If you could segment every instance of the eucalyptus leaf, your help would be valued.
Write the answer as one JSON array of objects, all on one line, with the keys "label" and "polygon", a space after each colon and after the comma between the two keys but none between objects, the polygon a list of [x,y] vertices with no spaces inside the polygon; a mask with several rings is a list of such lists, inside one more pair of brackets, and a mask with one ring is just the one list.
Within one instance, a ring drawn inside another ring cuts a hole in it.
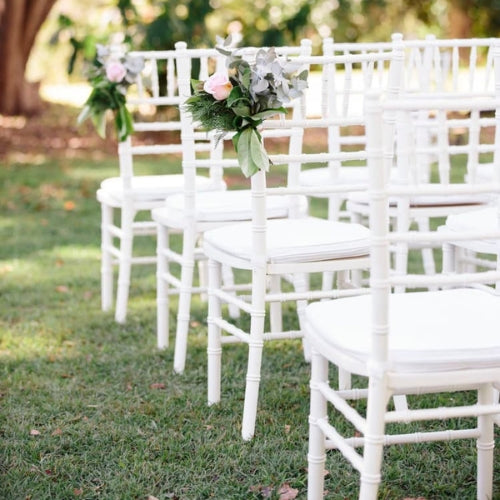
[{"label": "eucalyptus leaf", "polygon": [[250,136],[250,152],[253,165],[259,170],[269,171],[270,160],[265,149],[260,135],[256,129],[250,128],[251,133]]}]

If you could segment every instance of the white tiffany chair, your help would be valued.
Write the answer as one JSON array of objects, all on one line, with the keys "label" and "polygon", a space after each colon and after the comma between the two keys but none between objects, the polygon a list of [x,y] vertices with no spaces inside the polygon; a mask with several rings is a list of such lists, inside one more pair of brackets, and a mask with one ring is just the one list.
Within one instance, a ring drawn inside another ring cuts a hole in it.
[{"label": "white tiffany chair", "polygon": [[[157,343],[159,348],[167,348],[169,341],[170,318],[169,309],[169,297],[174,294],[179,295],[175,341],[174,369],[178,374],[184,371],[186,360],[192,294],[206,292],[206,284],[201,273],[199,285],[194,283],[194,263],[206,260],[200,245],[204,232],[209,229],[243,220],[250,220],[252,214],[250,190],[239,190],[211,193],[197,193],[194,186],[195,172],[215,167],[224,168],[222,157],[225,141],[221,141],[210,153],[209,158],[196,154],[196,145],[200,142],[195,135],[195,126],[191,114],[181,106],[180,111],[182,129],[183,157],[182,161],[185,182],[183,193],[168,198],[163,205],[152,211],[152,217],[158,227],[157,252],[158,257],[157,272]],[[183,99],[187,99],[191,94],[190,80],[193,56],[193,52],[189,53],[184,42],[178,42],[176,46],[179,80],[179,92]],[[290,197],[277,197],[269,203],[269,215],[274,218],[287,217],[296,204]],[[311,42],[304,39],[298,47],[276,47],[277,54],[289,58],[309,55],[311,50]],[[293,132],[289,129],[280,129],[273,131],[263,131],[264,137],[290,137]],[[182,246],[180,252],[174,245],[170,235],[182,232]],[[243,48],[238,51],[251,58],[256,52],[257,48]],[[301,147],[302,137],[296,135],[289,140],[294,142],[294,148]],[[305,197],[299,210],[304,213],[308,210]],[[274,307],[275,321],[279,322],[280,310]],[[231,273],[225,273],[225,283],[231,283]],[[301,105],[298,100],[294,107]],[[237,164],[233,160],[232,167]],[[180,265],[180,273],[176,266]]]},{"label": "white tiffany chair", "polygon": [[[499,39],[461,39],[443,40],[430,36],[423,40],[408,40],[403,42],[405,49],[405,66],[402,89],[406,95],[425,94],[438,96],[459,95],[495,95],[495,83],[494,64],[499,55],[494,53]],[[484,203],[484,196],[460,196],[454,200],[448,199],[443,206],[439,199],[431,197],[421,197],[411,200],[407,211],[400,218],[395,208],[391,212],[391,217],[396,224],[405,225],[415,222],[421,230],[428,231],[432,219],[445,216],[453,211],[459,212]],[[424,111],[420,111],[417,118],[420,123],[418,128],[419,142],[428,147],[428,151],[423,150],[419,157],[420,167],[419,176],[430,176],[432,163],[438,162],[442,182],[446,182],[447,156],[440,144],[446,133],[438,116],[427,116]],[[461,153],[468,155],[469,169],[474,177],[491,178],[491,163],[478,160],[473,141],[468,150]],[[348,197],[347,208],[353,221],[359,222],[368,215],[368,201],[365,194],[356,194]],[[426,243],[416,246],[421,250],[425,271],[431,275],[435,270],[433,248]],[[408,264],[408,246],[401,244],[396,248],[395,266],[398,271],[405,272]],[[477,112],[472,112],[469,123],[463,122],[466,131],[477,135]],[[459,141],[462,134],[458,133],[454,140]],[[438,148],[441,152],[441,158],[435,153]]]},{"label": "white tiffany chair", "polygon": [[[292,148],[288,154],[271,155],[273,165],[288,165],[288,187],[266,188],[266,174],[260,171],[251,178],[252,201],[253,205],[252,221],[226,226],[205,232],[203,247],[209,259],[208,370],[208,404],[218,403],[221,398],[221,378],[222,346],[228,343],[242,342],[247,344],[249,349],[242,427],[242,435],[245,440],[252,439],[255,430],[263,346],[265,341],[275,339],[302,338],[301,317],[306,301],[361,292],[350,279],[350,271],[367,269],[366,240],[367,229],[360,225],[313,217],[270,219],[266,217],[266,206],[272,196],[296,194],[315,195],[345,195],[348,191],[366,189],[366,184],[359,182],[352,184],[339,183],[332,185],[311,187],[299,186],[296,173],[304,166],[324,166],[333,161],[338,162],[341,168],[350,163],[366,161],[366,150],[329,152],[326,144],[324,153],[298,153]],[[269,331],[266,324],[267,308],[286,301],[296,301],[300,330],[276,331],[271,320]],[[221,288],[221,270],[224,265],[251,272],[250,295],[243,293],[231,294]],[[301,133],[312,132],[343,123],[344,118],[310,119],[303,120],[302,116],[291,121],[268,121],[263,126],[268,128],[291,127]],[[338,272],[337,289],[309,291],[302,278],[312,273]],[[313,56],[309,58],[297,58],[309,64],[325,66],[338,64],[342,60],[370,59],[370,54],[343,56]],[[245,331],[240,324],[225,317],[222,304],[235,305],[250,317],[250,327]],[[294,292],[283,292],[273,286],[279,278],[293,276]],[[397,80],[402,60],[395,47],[391,52],[391,74]],[[304,346],[307,355],[307,342]]]},{"label": "white tiffany chair", "polygon": [[[152,208],[162,205],[166,196],[183,191],[184,179],[182,174],[169,173],[165,170],[155,175],[140,175],[135,165],[141,157],[145,162],[148,157],[170,155],[181,158],[182,145],[179,139],[180,123],[178,115],[178,107],[182,100],[178,92],[175,50],[167,51],[132,52],[131,55],[144,57],[145,63],[144,71],[139,75],[136,95],[129,96],[127,103],[133,112],[134,124],[134,133],[118,145],[120,176],[104,179],[97,192],[97,199],[101,206],[101,294],[103,311],[111,309],[113,301],[113,265],[118,266],[115,318],[120,324],[126,321],[132,264],[154,264],[157,256],[133,255],[133,245],[135,236],[156,235],[156,224],[147,217]],[[196,176],[196,188],[202,190],[219,190],[225,187],[221,177],[221,171],[215,168],[210,171],[209,176]],[[199,77],[204,78],[215,69],[208,66],[215,64],[219,56],[216,51],[207,51],[199,60]],[[211,148],[210,144],[199,143],[196,147],[207,150]],[[140,212],[146,212],[146,217],[137,217]]]},{"label": "white tiffany chair", "polygon": [[[370,206],[371,260],[370,295],[311,303],[305,310],[306,336],[312,348],[310,426],[308,460],[308,500],[321,500],[324,496],[326,454],[338,449],[360,474],[360,500],[376,499],[380,482],[384,445],[469,438],[477,441],[477,475],[478,499],[492,499],[494,431],[493,419],[500,411],[493,387],[500,382],[500,299],[491,289],[477,289],[476,283],[491,284],[500,279],[500,271],[487,271],[478,273],[395,275],[390,268],[390,245],[403,241],[446,241],[446,232],[426,232],[391,229],[388,207],[390,199],[402,200],[417,195],[453,196],[467,194],[500,193],[500,183],[474,184],[463,182],[448,185],[421,183],[394,185],[383,174],[391,160],[394,138],[392,121],[396,118],[397,142],[403,142],[404,148],[397,146],[395,152],[412,151],[415,155],[421,145],[416,135],[412,116],[422,110],[433,110],[440,113],[469,112],[495,108],[497,112],[496,126],[500,126],[500,101],[492,98],[468,99],[461,97],[445,100],[427,99],[410,99],[381,103],[376,95],[370,95],[367,104],[367,147],[370,176]],[[435,407],[401,411],[388,409],[388,402],[393,394],[419,394],[422,403],[425,393],[477,390],[477,401],[472,405],[457,406]],[[338,391],[329,386],[329,363],[367,379],[367,388]],[[439,430],[390,434],[387,424],[461,419],[458,424]],[[460,232],[460,239],[483,237],[500,238],[499,228],[487,235],[484,231]],[[393,293],[393,288],[400,286],[419,289],[427,287],[446,287],[442,290]],[[351,437],[345,436],[344,417],[354,427]],[[477,423],[469,425],[462,417],[477,417]],[[366,412],[356,401],[367,398]],[[328,412],[329,403],[336,409]]]}]

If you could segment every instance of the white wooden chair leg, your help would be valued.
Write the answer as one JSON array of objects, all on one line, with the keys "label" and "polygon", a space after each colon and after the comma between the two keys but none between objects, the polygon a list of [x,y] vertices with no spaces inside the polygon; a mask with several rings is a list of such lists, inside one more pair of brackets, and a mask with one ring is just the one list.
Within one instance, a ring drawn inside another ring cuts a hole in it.
[{"label": "white wooden chair leg", "polygon": [[126,319],[129,294],[132,259],[133,245],[133,219],[135,214],[123,207],[122,211],[121,224],[122,234],[120,244],[119,269],[115,316],[115,320],[119,323],[124,323]]},{"label": "white wooden chair leg", "polygon": [[256,417],[258,402],[258,397],[261,375],[261,369],[263,346],[264,342],[263,338],[265,317],[266,273],[264,267],[258,267],[252,271],[252,302],[248,363],[242,425],[242,436],[244,440],[251,440],[255,432]]},{"label": "white wooden chair leg", "polygon": [[[222,266],[222,278],[224,286],[230,287],[234,285],[234,276],[232,268],[229,266]],[[228,313],[231,318],[235,319],[240,317],[240,309],[234,304],[229,303],[228,306]]]},{"label": "white wooden chair leg", "polygon": [[[500,393],[499,389],[495,388],[494,391],[494,400],[495,402],[499,401],[500,403]],[[500,414],[498,414],[493,417],[495,425],[500,426]]]},{"label": "white wooden chair leg", "polygon": [[[293,283],[295,291],[305,293],[309,288],[309,275],[303,273],[293,274]],[[305,309],[307,305],[307,300],[298,300],[296,303],[296,308],[299,321],[299,326],[302,332],[305,332],[304,315]],[[308,363],[311,359],[311,350],[307,339],[305,336],[302,338],[302,342],[304,354],[304,358]]]},{"label": "white wooden chair leg", "polygon": [[[480,435],[477,441],[477,498],[481,500],[487,500],[492,498],[493,472],[493,456],[495,443],[493,415],[483,415],[478,417],[478,427]],[[483,384],[478,391],[478,404],[493,404],[495,395],[493,388],[490,384]]]},{"label": "white wooden chair leg", "polygon": [[[397,244],[396,246],[394,259],[395,261],[395,271],[397,275],[401,275],[407,273],[408,259],[408,248],[407,244]],[[394,288],[396,292],[400,293],[405,291],[405,286],[398,286]]]},{"label": "white wooden chair leg", "polygon": [[209,281],[208,285],[208,315],[207,319],[208,327],[208,345],[207,349],[208,361],[207,379],[208,389],[208,404],[211,405],[220,402],[221,396],[221,357],[222,353],[221,338],[221,328],[214,322],[215,318],[221,318],[221,301],[213,292],[221,286],[221,267],[219,263],[209,260],[208,263]]},{"label": "white wooden chair leg", "polygon": [[[335,276],[335,272],[323,272],[322,277],[322,290],[324,291],[328,291],[333,289],[333,285]],[[328,299],[323,299],[326,300]]]},{"label": "white wooden chair leg", "polygon": [[181,280],[179,294],[174,359],[174,371],[177,373],[183,373],[185,366],[190,316],[191,300],[192,295],[193,279],[195,262],[194,258],[195,246],[195,239],[193,234],[189,231],[185,231],[183,241],[183,252],[182,259]]},{"label": "white wooden chair leg", "polygon": [[[255,431],[256,418],[258,403],[258,397],[261,375],[261,367],[263,347],[263,340],[255,337],[262,337],[262,335],[254,335],[249,344],[248,371],[247,369],[245,397],[243,413],[242,430],[242,436],[244,440],[249,440],[253,438]],[[263,332],[264,324],[264,315],[256,317],[251,318],[255,329],[260,328]]]},{"label": "white wooden chair leg", "polygon": [[318,421],[327,418],[327,403],[325,398],[320,391],[318,387],[320,383],[327,383],[328,379],[328,361],[319,353],[312,348],[311,359],[310,405],[309,426],[308,465],[308,500],[323,500],[324,496],[324,474],[326,458],[325,441],[325,437],[322,431],[318,425]]},{"label": "white wooden chair leg", "polygon": [[157,304],[157,348],[162,349],[167,348],[169,343],[169,303],[168,284],[164,278],[164,274],[168,271],[168,258],[163,250],[168,248],[168,229],[162,225],[158,225],[157,242],[157,296],[156,300]]},{"label": "white wooden chair leg", "polygon": [[343,369],[339,368],[338,371],[338,386],[339,390],[347,390],[351,388],[352,386],[352,380],[351,373]]},{"label": "white wooden chair leg", "polygon": [[[431,275],[435,274],[436,269],[433,251],[433,247],[429,247],[425,248],[422,248],[422,256],[424,271],[426,274]],[[430,226],[428,218],[423,218],[421,219],[417,219],[417,223],[419,228],[419,231],[424,232],[430,231]],[[429,289],[436,289],[434,286]]]},{"label": "white wooden chair leg", "polygon": [[[208,273],[207,264],[206,260],[198,260],[198,268],[199,284],[200,288],[205,289],[207,288],[208,278]],[[208,300],[208,296],[206,292],[202,292],[200,295],[200,300],[204,302]]]},{"label": "white wooden chair leg", "polygon": [[370,381],[367,412],[367,428],[365,436],[365,440],[363,458],[363,464],[361,472],[359,498],[365,500],[377,500],[378,489],[381,481],[381,470],[383,454],[384,438],[385,427],[384,422],[384,415],[387,404],[388,395],[381,379],[375,377],[371,377]]},{"label": "white wooden chair leg", "polygon": [[113,300],[113,257],[111,251],[113,244],[113,239],[110,228],[113,223],[113,215],[114,211],[112,207],[101,203],[101,306],[103,311],[108,311],[112,308]]},{"label": "white wooden chair leg", "polygon": [[[271,332],[280,332],[283,330],[282,317],[282,304],[279,302],[272,302],[269,307],[270,309],[270,326]],[[274,275],[270,277],[270,289],[271,293],[280,293],[281,289],[281,280],[280,276]]]}]

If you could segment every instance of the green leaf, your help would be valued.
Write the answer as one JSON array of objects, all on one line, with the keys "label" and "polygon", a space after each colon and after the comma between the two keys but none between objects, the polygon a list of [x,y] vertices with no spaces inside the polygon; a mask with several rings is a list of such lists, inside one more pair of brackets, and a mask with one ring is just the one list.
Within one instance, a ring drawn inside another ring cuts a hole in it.
[{"label": "green leaf", "polygon": [[268,170],[270,162],[261,140],[261,137],[257,130],[251,127],[247,127],[236,134],[233,138],[233,143],[235,147],[240,167],[246,178],[253,176],[258,170]]},{"label": "green leaf", "polygon": [[261,137],[257,130],[250,128],[252,132],[250,136],[250,152],[253,164],[260,170],[269,171],[270,161],[261,139]]},{"label": "green leaf", "polygon": [[131,115],[125,105],[119,107],[117,112],[115,116],[115,123],[117,131],[118,139],[121,142],[125,141],[129,134],[133,132],[133,123]]},{"label": "green leaf", "polygon": [[106,136],[106,111],[104,110],[102,111],[97,111],[92,113],[91,115],[91,119],[94,125],[99,136],[104,139]]},{"label": "green leaf", "polygon": [[87,119],[91,116],[92,110],[90,106],[89,105],[85,105],[82,110],[78,116],[77,120],[77,124],[80,125]]}]

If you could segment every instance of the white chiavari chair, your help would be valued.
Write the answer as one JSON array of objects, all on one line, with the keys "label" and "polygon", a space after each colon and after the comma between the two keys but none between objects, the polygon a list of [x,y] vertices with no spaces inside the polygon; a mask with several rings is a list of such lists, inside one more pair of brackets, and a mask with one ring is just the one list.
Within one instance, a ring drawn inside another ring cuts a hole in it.
[{"label": "white chiavari chair", "polygon": [[[130,286],[132,264],[155,264],[156,255],[134,255],[133,246],[135,236],[151,236],[156,234],[156,223],[148,218],[150,209],[163,205],[165,198],[172,194],[182,192],[184,185],[183,174],[163,172],[153,175],[143,175],[136,167],[136,163],[149,157],[171,155],[174,159],[179,158],[183,150],[179,137],[180,127],[178,108],[182,101],[178,91],[176,60],[176,51],[131,52],[131,55],[143,57],[145,62],[144,70],[139,74],[136,94],[129,96],[127,102],[133,113],[134,133],[118,145],[118,155],[120,175],[103,180],[97,192],[97,199],[101,206],[101,294],[103,311],[111,309],[113,301],[113,266],[118,265],[115,319],[122,324],[126,319]],[[221,171],[214,167],[208,176],[197,176],[196,188],[202,190],[220,190],[226,188],[221,176]],[[204,78],[214,69],[209,67],[209,59],[215,60],[218,54],[215,50],[200,59],[199,77]],[[211,145],[199,143],[196,148],[209,150]],[[146,213],[146,217],[139,217],[140,213]]]},{"label": "white chiavari chair", "polygon": [[[452,184],[430,184],[414,173],[415,182],[395,184],[382,172],[388,172],[394,152],[407,161],[423,147],[415,131],[415,117],[422,109],[443,115],[452,122],[457,114],[493,109],[497,110],[495,127],[499,126],[500,100],[492,98],[471,98],[459,97],[444,99],[410,98],[383,102],[375,95],[369,95],[367,105],[367,147],[370,182],[369,196],[371,245],[370,294],[310,304],[305,311],[306,336],[312,348],[311,401],[308,463],[308,499],[318,500],[324,497],[326,455],[338,450],[360,473],[360,500],[376,499],[380,483],[384,446],[456,439],[475,439],[477,444],[477,497],[482,500],[493,498],[493,480],[494,417],[500,415],[500,406],[494,388],[500,383],[500,299],[491,285],[500,279],[500,272],[488,270],[483,272],[422,274],[394,274],[390,269],[391,246],[398,242],[432,241],[441,243],[447,241],[449,234],[443,231],[422,232],[390,225],[390,200],[405,204],[412,196],[462,196],[466,193],[499,195],[500,183],[470,183],[464,177]],[[388,409],[389,399],[395,394],[418,394],[421,404],[425,401],[423,394],[477,390],[477,399],[473,404],[457,403],[454,397],[446,407],[430,407],[401,411]],[[335,390],[329,384],[329,364],[359,375],[367,384],[351,390]],[[409,424],[430,420],[443,421],[441,430],[408,427],[408,431],[391,434],[389,425],[394,423]],[[492,238],[498,242],[500,227],[496,226],[487,231],[460,232],[460,239]],[[354,426],[355,433],[346,437],[344,418]],[[406,293],[393,293],[394,287],[416,289]],[[458,420],[459,424],[444,425],[450,419]],[[488,288],[477,289],[477,284],[490,284]],[[477,417],[472,424],[462,417]],[[444,288],[434,291],[418,291],[426,288]],[[327,411],[330,404],[336,409],[334,413]],[[366,407],[357,403],[366,398]]]},{"label": "white chiavari chair", "polygon": [[[266,172],[260,171],[251,178],[253,211],[252,221],[226,226],[205,232],[203,247],[209,259],[208,372],[208,404],[219,403],[221,398],[221,374],[223,345],[242,342],[248,345],[248,361],[241,436],[246,440],[252,439],[255,429],[261,373],[261,362],[264,343],[268,340],[302,338],[301,318],[307,300],[363,293],[349,280],[349,271],[367,269],[366,248],[366,228],[360,225],[323,218],[306,217],[270,220],[266,216],[266,203],[272,196],[298,194],[321,196],[344,194],[349,191],[367,189],[364,183],[347,184],[341,183],[311,188],[298,185],[298,181],[289,182],[287,187],[266,188]],[[366,161],[366,150],[329,152],[326,144],[323,153],[298,153],[292,149],[288,154],[271,155],[273,166],[286,165],[293,179],[298,168],[315,165],[324,166],[333,161],[339,162],[341,168],[354,161]],[[341,277],[335,290],[309,290],[296,282],[294,291],[276,291],[267,287],[277,277],[315,273],[338,272]],[[267,328],[266,319],[268,314],[266,306],[287,301],[296,301],[300,329],[280,331]],[[319,129],[342,124],[342,118],[304,119],[299,106],[292,121],[267,121],[263,127],[289,127],[301,134],[315,128]],[[226,265],[236,269],[249,271],[251,275],[250,294],[231,294],[221,288],[221,268]],[[299,59],[309,64],[334,65],[348,61],[357,62],[380,58],[379,54],[357,54],[344,56],[319,56]],[[225,317],[223,304],[234,304],[250,317],[249,329]],[[401,51],[396,46],[386,52],[385,57],[392,61],[392,76],[397,82],[403,61]]]},{"label": "white chiavari chair", "polygon": [[[174,369],[178,374],[185,370],[192,295],[206,292],[206,283],[201,279],[196,285],[194,274],[195,263],[206,261],[200,243],[206,230],[244,220],[250,220],[252,214],[250,190],[228,190],[224,192],[208,193],[197,193],[194,184],[195,172],[224,166],[222,160],[225,141],[220,141],[207,158],[196,153],[196,146],[199,141],[196,135],[196,126],[189,112],[180,105],[180,114],[182,132],[184,184],[183,193],[169,197],[161,207],[154,208],[151,216],[158,226],[157,253],[158,258],[157,273],[157,342],[159,348],[166,348],[169,343],[170,316],[169,311],[170,296],[179,295],[175,339]],[[179,80],[179,93],[185,101],[191,94],[191,71],[193,59],[206,55],[206,50],[187,49],[185,43],[181,42],[176,45]],[[288,217],[295,204],[290,198],[278,197],[270,201],[268,208],[269,216],[273,218]],[[306,56],[310,54],[311,44],[309,40],[303,40],[299,47],[276,47],[277,54],[284,57]],[[291,130],[263,131],[263,137],[290,137]],[[182,233],[182,245],[180,251],[176,250],[171,234]],[[239,53],[251,58],[259,49],[248,47],[238,49]],[[273,308],[273,321],[279,324],[281,313],[279,306]],[[307,213],[307,200],[302,197],[299,209],[302,214]],[[294,137],[295,147],[300,146],[302,137]],[[225,283],[231,283],[231,273],[225,273]],[[232,315],[238,315],[237,309]],[[180,264],[180,270],[175,266]]]}]

